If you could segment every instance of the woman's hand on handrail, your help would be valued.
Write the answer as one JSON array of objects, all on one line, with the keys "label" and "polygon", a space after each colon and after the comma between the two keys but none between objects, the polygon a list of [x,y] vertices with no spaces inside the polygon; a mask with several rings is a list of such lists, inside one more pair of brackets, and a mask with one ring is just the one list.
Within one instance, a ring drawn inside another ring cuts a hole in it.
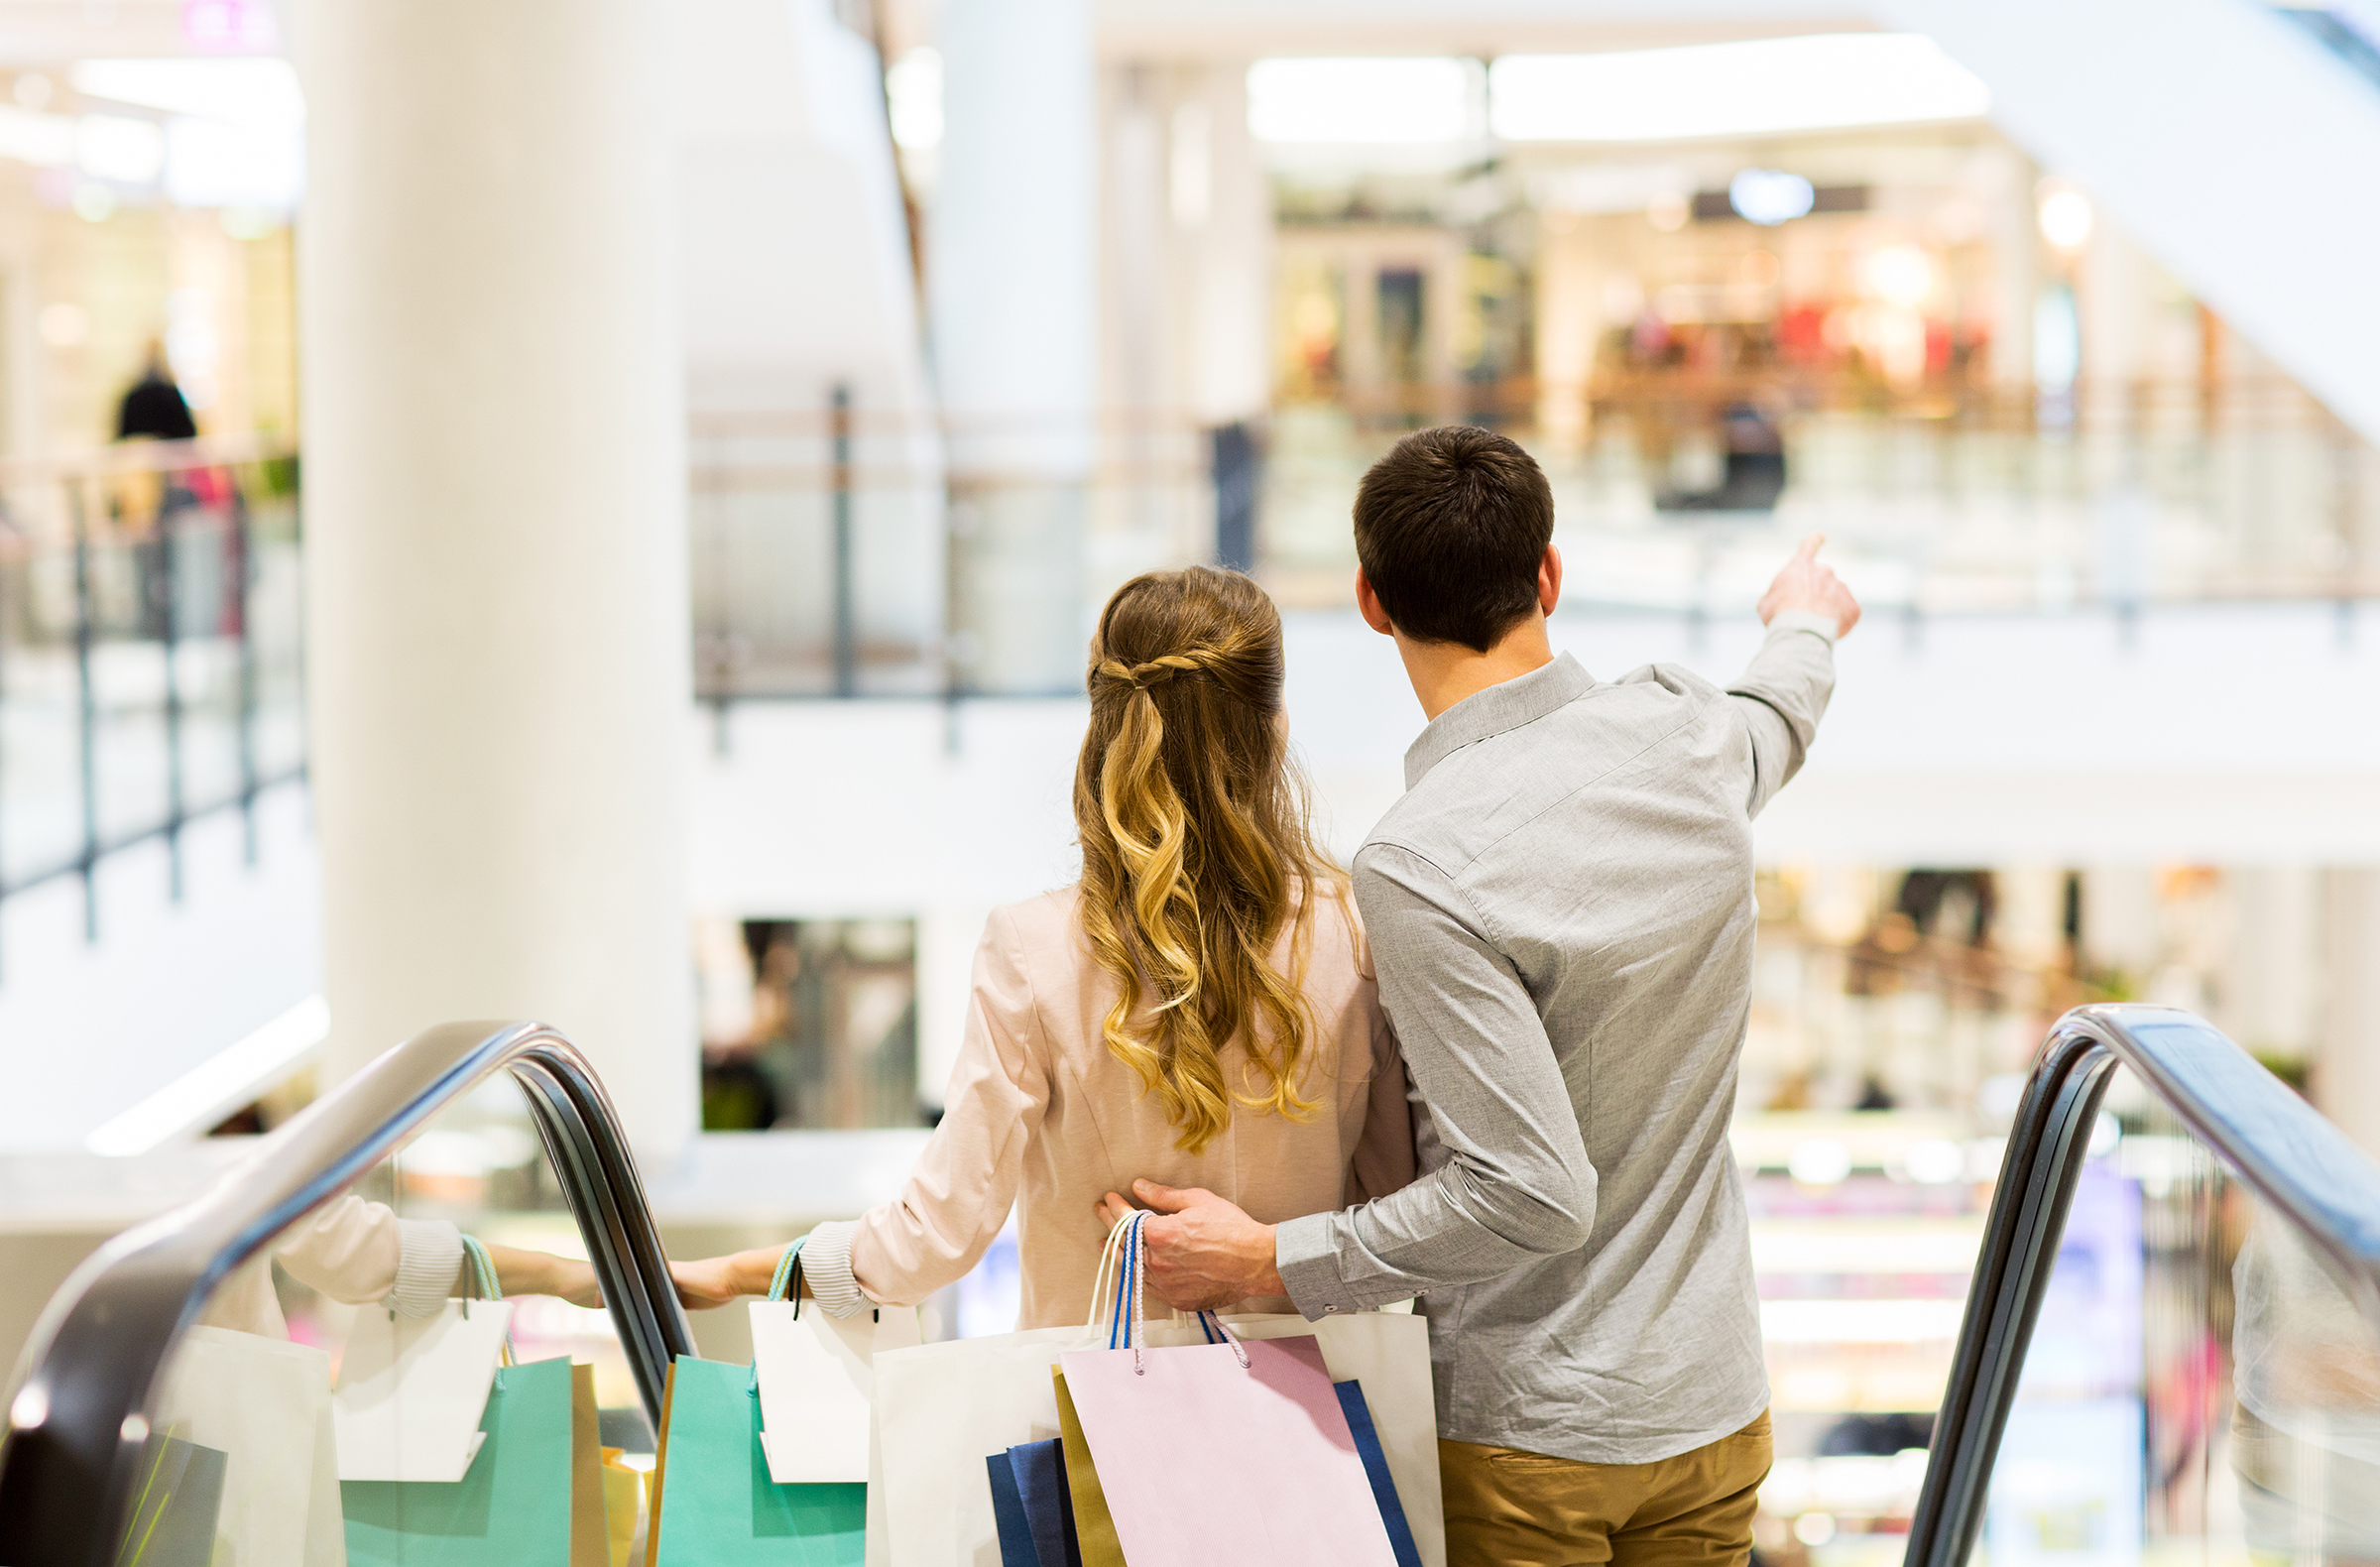
[{"label": "woman's hand on handrail", "polygon": [[[605,1303],[591,1263],[536,1251],[489,1245],[484,1248],[496,1270],[500,1291],[505,1296],[549,1295],[582,1307],[599,1308]],[[478,1293],[467,1258],[458,1273],[454,1294],[465,1298]]]},{"label": "woman's hand on handrail", "polygon": [[[716,1309],[745,1296],[767,1296],[784,1247],[759,1249],[689,1262],[671,1262],[670,1270],[681,1305],[690,1310]],[[805,1282],[801,1289],[801,1298],[811,1298]]]}]

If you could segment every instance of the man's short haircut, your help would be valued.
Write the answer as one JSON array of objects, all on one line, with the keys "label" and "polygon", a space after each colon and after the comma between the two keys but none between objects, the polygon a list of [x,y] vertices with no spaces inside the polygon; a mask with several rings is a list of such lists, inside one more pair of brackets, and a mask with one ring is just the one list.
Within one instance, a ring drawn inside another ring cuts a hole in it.
[{"label": "man's short haircut", "polygon": [[1553,535],[1553,502],[1547,478],[1525,450],[1507,437],[1472,425],[1444,425],[1406,435],[1364,475],[1354,506],[1354,535],[1363,571],[1395,628],[1409,638],[1488,651],[1537,606],[1540,562]]}]

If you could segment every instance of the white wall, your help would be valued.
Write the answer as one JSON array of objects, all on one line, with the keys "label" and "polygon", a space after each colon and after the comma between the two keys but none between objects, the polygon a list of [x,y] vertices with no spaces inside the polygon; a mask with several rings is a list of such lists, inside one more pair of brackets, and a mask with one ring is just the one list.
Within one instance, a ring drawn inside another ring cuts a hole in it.
[{"label": "white wall", "polygon": [[302,787],[270,791],[258,802],[259,852],[254,866],[245,863],[243,827],[236,811],[209,815],[184,831],[184,900],[170,901],[167,853],[161,841],[107,857],[98,871],[99,943],[85,942],[80,882],[65,879],[0,904],[0,1153],[77,1149],[94,1129],[321,990],[319,867]]},{"label": "white wall", "polygon": [[[1757,824],[1763,859],[1953,865],[2380,864],[2380,727],[2352,716],[2380,712],[2380,611],[2349,622],[2321,606],[2152,612],[2130,642],[2106,616],[1979,618],[1906,626],[1876,619],[1843,644],[1839,693],[1808,766]],[[921,1088],[937,1096],[956,1037],[973,943],[988,907],[1066,883],[1075,875],[1068,789],[1087,708],[1079,701],[966,703],[954,716],[935,704],[776,705],[736,710],[727,754],[697,762],[693,900],[699,909],[744,916],[909,914],[921,916]],[[1401,789],[1401,755],[1422,723],[1391,647],[1348,614],[1289,617],[1291,730],[1314,779],[1331,845],[1348,855]],[[1757,644],[1751,619],[1710,626],[1703,641],[1674,617],[1556,619],[1556,642],[1605,678],[1651,660],[1674,660],[1724,681]]]}]

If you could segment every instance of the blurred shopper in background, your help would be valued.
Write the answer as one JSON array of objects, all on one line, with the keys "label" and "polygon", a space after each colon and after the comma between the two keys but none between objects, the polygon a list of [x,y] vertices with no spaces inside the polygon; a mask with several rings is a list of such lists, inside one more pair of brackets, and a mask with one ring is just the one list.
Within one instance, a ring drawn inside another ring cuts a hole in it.
[{"label": "blurred shopper in background", "polygon": [[1416,1089],[1422,1176],[1395,1194],[1351,1210],[1265,1225],[1216,1194],[1143,1179],[1133,1195],[1171,1217],[1146,1225],[1150,1280],[1175,1307],[1285,1292],[1309,1319],[1415,1298],[1431,1323],[1450,1565],[1745,1562],[1772,1445],[1745,1198],[1728,1137],[1750,997],[1755,923],[1750,820],[1800,767],[1834,687],[1832,645],[1860,614],[1808,538],[1758,606],[1769,633],[1742,678],[1725,690],[1680,667],[1656,664],[1605,683],[1551,650],[1545,625],[1563,586],[1549,481],[1518,444],[1483,429],[1452,425],[1408,435],[1366,474],[1355,505],[1359,607],[1373,630],[1392,636],[1429,723],[1405,757],[1408,787],[1355,858],[1355,890],[1378,956],[1381,995]]},{"label": "blurred shopper in background", "polygon": [[[972,1004],[943,1118],[898,1198],[854,1221],[821,1224],[800,1244],[804,1283],[831,1314],[917,1303],[974,1267],[1017,1204],[1022,1329],[1083,1322],[1109,1227],[1094,1213],[1101,1194],[1142,1173],[1230,1192],[1245,1210],[1284,1220],[1390,1193],[1410,1180],[1415,1158],[1405,1083],[1345,879],[1313,841],[1305,787],[1287,752],[1281,621],[1269,597],[1242,573],[1196,567],[1134,578],[1108,601],[1090,654],[1090,727],[1078,762],[1074,800],[1085,871],[1079,884],[995,911],[975,959]],[[701,1308],[768,1291],[781,1247],[673,1266],[684,1302]],[[1234,1303],[1247,1310],[1285,1310],[1277,1287]]]},{"label": "blurred shopper in background", "polygon": [[162,344],[153,338],[148,345],[143,370],[138,380],[124,393],[118,408],[116,438],[120,440],[140,438],[175,440],[195,438],[197,431],[193,416],[184,395],[171,374]]}]

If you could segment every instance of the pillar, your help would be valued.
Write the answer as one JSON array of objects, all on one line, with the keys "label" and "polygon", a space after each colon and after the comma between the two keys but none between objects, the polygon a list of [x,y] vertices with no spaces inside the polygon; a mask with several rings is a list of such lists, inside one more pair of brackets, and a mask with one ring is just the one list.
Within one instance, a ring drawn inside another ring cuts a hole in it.
[{"label": "pillar", "polygon": [[2329,870],[2324,876],[2326,995],[2321,1034],[2310,1084],[2315,1104],[2376,1157],[2380,1157],[2380,870],[2363,868]]},{"label": "pillar", "polygon": [[643,1153],[665,1159],[696,1126],[698,1091],[681,834],[690,700],[682,391],[660,0],[306,0],[293,39],[308,101],[309,184],[299,252],[307,527],[311,769],[323,861],[325,964],[335,1075],[426,1025],[450,1019],[539,1018],[586,1047]]},{"label": "pillar", "polygon": [[1088,489],[1096,454],[1096,79],[1089,0],[947,0],[936,38],[944,62],[944,138],[929,234],[928,289],[935,367],[949,427],[948,459],[952,502],[954,657],[962,683],[973,689],[1053,690],[1080,688],[1086,633],[1083,587]]}]

